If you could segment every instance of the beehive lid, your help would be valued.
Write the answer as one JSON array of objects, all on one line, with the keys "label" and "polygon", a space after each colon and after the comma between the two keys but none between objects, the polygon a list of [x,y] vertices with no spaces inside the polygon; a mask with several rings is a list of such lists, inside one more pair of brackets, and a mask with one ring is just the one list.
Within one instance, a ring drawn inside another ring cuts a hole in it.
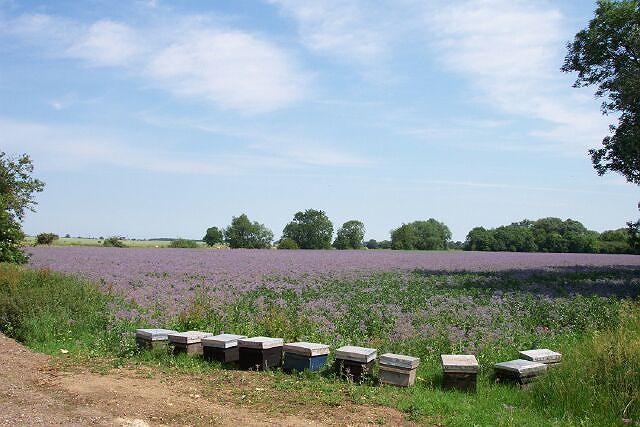
[{"label": "beehive lid", "polygon": [[309,357],[324,355],[328,355],[330,351],[328,345],[318,343],[300,342],[296,342],[292,343],[284,344],[284,352],[292,353],[304,356]]},{"label": "beehive lid", "polygon": [[410,356],[390,353],[386,353],[381,355],[379,359],[379,364],[398,368],[409,369],[416,369],[420,362],[420,358]]},{"label": "beehive lid", "polygon": [[441,355],[442,366],[444,372],[457,373],[477,373],[479,370],[479,365],[475,356],[473,355]]},{"label": "beehive lid", "polygon": [[507,372],[518,375],[522,377],[535,376],[544,373],[547,369],[547,365],[537,362],[520,359],[510,361],[497,363],[493,367],[498,371],[502,371]]},{"label": "beehive lid", "polygon": [[335,351],[335,357],[339,359],[347,360],[356,362],[361,363],[367,363],[375,359],[377,355],[377,350],[372,348],[368,348],[355,346],[343,346]]},{"label": "beehive lid", "polygon": [[199,331],[186,331],[188,332],[174,333],[168,334],[168,338],[170,342],[178,344],[189,344],[200,343],[202,339],[213,335],[212,333]]},{"label": "beehive lid", "polygon": [[208,347],[221,348],[223,349],[235,347],[238,345],[238,340],[241,339],[248,338],[244,335],[228,334],[220,334],[218,335],[211,336],[202,339],[202,345]]},{"label": "beehive lid", "polygon": [[277,347],[283,346],[284,342],[283,338],[277,338],[267,337],[257,336],[259,337],[246,338],[238,340],[238,346],[240,347],[258,349],[269,349]]},{"label": "beehive lid", "polygon": [[553,351],[548,349],[534,349],[532,350],[520,351],[519,355],[522,359],[532,361],[543,363],[559,363],[562,359],[562,354]]},{"label": "beehive lid", "polygon": [[177,333],[173,330],[163,329],[151,329],[136,329],[136,337],[145,340],[155,341],[166,340],[168,339],[168,334]]}]

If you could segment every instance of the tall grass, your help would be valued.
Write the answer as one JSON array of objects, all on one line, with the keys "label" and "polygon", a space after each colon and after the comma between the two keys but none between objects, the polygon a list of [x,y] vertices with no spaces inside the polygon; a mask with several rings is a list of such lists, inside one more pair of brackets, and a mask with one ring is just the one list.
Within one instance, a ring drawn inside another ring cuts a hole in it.
[{"label": "tall grass", "polygon": [[632,420],[640,423],[640,308],[637,303],[628,302],[622,305],[619,324],[611,329],[595,333],[581,342],[566,355],[562,365],[536,384],[532,392],[534,401],[537,405],[555,416],[563,417],[568,420],[575,419],[591,425],[613,425]]}]

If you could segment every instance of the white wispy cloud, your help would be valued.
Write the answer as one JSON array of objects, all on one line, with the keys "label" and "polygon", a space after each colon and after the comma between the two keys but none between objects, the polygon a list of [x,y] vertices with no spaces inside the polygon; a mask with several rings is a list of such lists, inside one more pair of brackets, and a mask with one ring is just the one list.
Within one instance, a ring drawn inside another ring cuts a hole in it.
[{"label": "white wispy cloud", "polygon": [[517,0],[471,0],[460,3],[446,4],[430,10],[425,19],[430,29],[429,36],[430,44],[437,57],[446,67],[467,77],[476,93],[474,97],[476,101],[487,103],[508,114],[544,122],[539,130],[532,131],[530,135],[560,143],[565,149],[584,152],[584,148],[594,146],[606,133],[608,127],[591,99],[587,102],[570,88],[567,80],[560,72],[565,41],[573,35],[566,33],[563,15],[549,2],[528,2]]},{"label": "white wispy cloud", "polygon": [[153,22],[133,27],[124,22],[101,20],[88,24],[50,15],[29,14],[1,23],[0,35],[18,37],[44,50],[49,56],[71,58],[93,67],[118,67],[126,71],[127,76],[144,80],[147,84],[180,96],[204,100],[220,107],[247,113],[267,112],[286,107],[301,99],[308,93],[311,80],[310,73],[303,70],[289,53],[262,35],[232,28],[212,20],[205,16],[178,16],[160,23]]}]

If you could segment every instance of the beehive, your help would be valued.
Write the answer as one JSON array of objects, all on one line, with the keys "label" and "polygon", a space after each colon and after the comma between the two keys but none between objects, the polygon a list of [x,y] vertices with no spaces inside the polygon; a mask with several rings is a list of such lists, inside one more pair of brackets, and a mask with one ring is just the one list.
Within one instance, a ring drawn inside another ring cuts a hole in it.
[{"label": "beehive", "polygon": [[479,365],[474,355],[441,355],[441,359],[443,371],[443,388],[448,389],[455,389],[467,391],[475,391],[477,383],[477,374],[479,370]]},{"label": "beehive", "polygon": [[280,338],[264,337],[257,337],[238,339],[239,360],[239,366],[243,369],[248,369],[265,370],[281,366],[282,362],[282,352],[284,340]]},{"label": "beehive", "polygon": [[189,355],[203,355],[201,339],[214,335],[212,333],[199,331],[187,331],[187,332],[167,334],[170,343],[173,347],[174,354],[185,353]]},{"label": "beehive", "polygon": [[326,363],[329,352],[329,346],[324,344],[304,342],[297,342],[284,345],[284,362],[283,369],[286,371],[297,371],[301,372],[305,370],[317,371],[323,367]]},{"label": "beehive", "polygon": [[415,382],[417,368],[421,359],[415,357],[390,353],[386,353],[379,357],[379,371],[380,381],[383,383],[403,387],[413,386]]},{"label": "beehive", "polygon": [[163,329],[151,329],[136,329],[136,335],[135,333],[136,341],[138,347],[143,348],[153,348],[166,347],[168,340],[168,334],[177,332],[173,330]]},{"label": "beehive", "polygon": [[204,359],[210,361],[217,361],[223,363],[231,363],[238,362],[239,358],[238,343],[239,338],[240,339],[248,338],[244,335],[226,334],[221,334],[208,337],[202,339],[203,355]]},{"label": "beehive", "polygon": [[343,346],[335,351],[336,363],[337,372],[351,380],[359,382],[363,380],[366,376],[371,374],[377,355],[377,349],[354,346]]},{"label": "beehive", "polygon": [[520,384],[525,384],[530,382],[540,375],[545,373],[547,370],[547,365],[537,362],[520,359],[509,361],[494,364],[494,368],[497,378],[508,381],[514,381]]},{"label": "beehive", "polygon": [[560,364],[562,360],[562,354],[548,349],[531,349],[533,350],[520,351],[519,355],[521,359],[526,360],[543,363],[550,367]]}]

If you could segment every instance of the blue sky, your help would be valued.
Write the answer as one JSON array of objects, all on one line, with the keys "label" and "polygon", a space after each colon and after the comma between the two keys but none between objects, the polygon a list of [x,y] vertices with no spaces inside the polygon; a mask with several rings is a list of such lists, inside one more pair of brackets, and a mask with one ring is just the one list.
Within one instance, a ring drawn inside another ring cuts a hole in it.
[{"label": "blue sky", "polygon": [[446,223],[460,241],[473,226],[493,227],[522,219],[549,216],[576,219],[595,230],[617,228],[637,216],[638,188],[616,175],[596,176],[586,150],[599,145],[613,117],[602,117],[590,89],[571,89],[572,76],[560,74],[566,43],[593,15],[594,3],[581,0],[560,2],[499,0],[428,1],[279,1],[73,1],[39,2],[0,0],[0,151],[32,154],[38,176],[48,184],[38,199],[38,211],[25,220],[25,231],[91,236],[122,235],[141,238],[168,236],[200,238],[207,226],[225,226],[240,212],[272,228],[277,237],[296,211],[311,208],[324,209],[337,226],[350,218],[364,221],[368,238],[386,239],[390,230],[403,222],[433,217]]}]

